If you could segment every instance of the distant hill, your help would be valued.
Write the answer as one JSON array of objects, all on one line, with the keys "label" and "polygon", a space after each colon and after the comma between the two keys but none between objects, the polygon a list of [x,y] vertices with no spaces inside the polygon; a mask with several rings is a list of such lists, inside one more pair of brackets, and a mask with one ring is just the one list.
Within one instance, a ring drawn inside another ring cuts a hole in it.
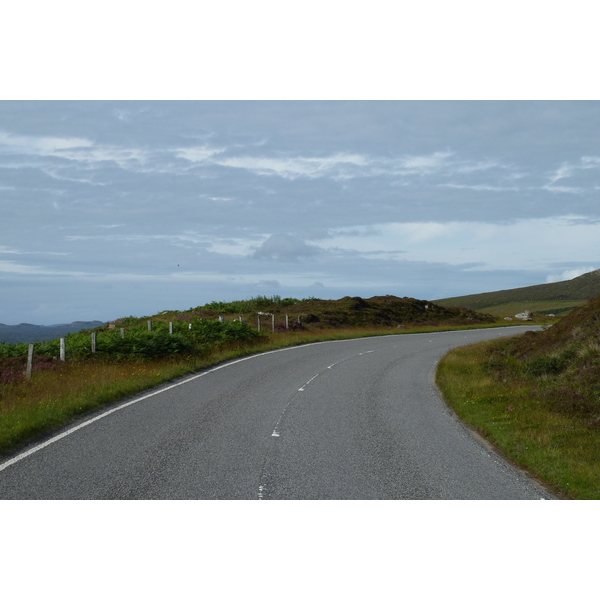
[{"label": "distant hill", "polygon": [[47,326],[43,326],[26,323],[11,326],[0,324],[0,342],[11,343],[17,343],[21,342],[28,343],[47,341],[66,336],[67,334],[77,332],[86,329],[90,329],[105,325],[102,321],[77,321],[69,324],[60,324]]},{"label": "distant hill", "polygon": [[590,300],[600,293],[600,269],[582,275],[570,280],[558,282],[505,290],[434,300],[438,304],[448,307],[457,307],[461,306],[476,310],[481,310],[494,315],[513,315],[526,310],[546,314],[555,314],[566,313]]}]

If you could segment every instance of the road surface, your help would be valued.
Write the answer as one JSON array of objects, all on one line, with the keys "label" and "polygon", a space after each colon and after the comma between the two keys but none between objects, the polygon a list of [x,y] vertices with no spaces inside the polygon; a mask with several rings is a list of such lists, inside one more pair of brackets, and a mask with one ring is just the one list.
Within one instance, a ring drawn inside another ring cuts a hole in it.
[{"label": "road surface", "polygon": [[261,354],[233,361],[136,396],[68,426],[59,433],[0,464],[0,499],[523,499],[551,498],[550,494],[477,439],[449,411],[434,386],[435,365],[451,347],[522,332],[523,327],[378,337],[319,343]]}]

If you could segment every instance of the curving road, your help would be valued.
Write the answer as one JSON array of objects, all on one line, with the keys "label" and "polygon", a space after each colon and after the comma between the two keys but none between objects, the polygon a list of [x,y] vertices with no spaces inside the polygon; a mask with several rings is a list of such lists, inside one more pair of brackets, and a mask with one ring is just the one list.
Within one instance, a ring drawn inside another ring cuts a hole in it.
[{"label": "curving road", "polygon": [[455,332],[403,335],[321,343],[275,351],[230,362],[135,397],[78,422],[57,435],[0,464],[0,499],[15,499],[536,499],[553,497],[487,447],[454,418],[440,398],[433,381],[436,363],[452,347],[525,331],[523,327]]}]

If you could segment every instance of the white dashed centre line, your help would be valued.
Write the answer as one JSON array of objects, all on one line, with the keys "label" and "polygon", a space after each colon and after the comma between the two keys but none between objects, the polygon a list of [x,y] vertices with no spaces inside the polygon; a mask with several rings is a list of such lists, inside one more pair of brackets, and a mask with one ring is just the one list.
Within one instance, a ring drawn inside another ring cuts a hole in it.
[{"label": "white dashed centre line", "polygon": [[[281,436],[280,429],[280,425],[296,395],[297,392],[304,392],[307,386],[311,383],[318,377],[320,373],[317,373],[307,381],[291,396],[278,419],[275,427],[271,435],[271,437],[279,438]],[[374,352],[376,350],[372,350],[359,353],[353,357],[346,358],[329,365],[326,369],[330,370],[335,366],[358,356]],[[261,483],[258,489],[258,499],[264,499],[266,491],[265,486]],[[263,475],[261,473],[261,480]]]},{"label": "white dashed centre line", "polygon": [[318,374],[317,374],[314,376],[309,380],[300,388],[299,387],[298,391],[304,391],[305,387],[311,383],[317,376],[318,378]]}]

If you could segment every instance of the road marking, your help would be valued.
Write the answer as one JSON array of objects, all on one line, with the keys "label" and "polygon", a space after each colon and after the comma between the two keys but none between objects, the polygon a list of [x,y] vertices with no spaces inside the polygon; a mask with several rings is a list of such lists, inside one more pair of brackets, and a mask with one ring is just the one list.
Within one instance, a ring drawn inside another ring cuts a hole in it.
[{"label": "road marking", "polygon": [[311,383],[319,374],[316,374],[309,380],[300,388],[299,387],[298,391],[304,391],[305,387]]},{"label": "road marking", "polygon": [[369,351],[365,351],[341,360],[334,363],[328,366],[327,369],[331,369],[335,366],[356,357],[357,356],[362,356],[362,355],[375,352],[375,350],[371,350]]},{"label": "road marking", "polygon": [[[280,437],[280,433],[279,428],[282,421],[290,405],[295,397],[294,393],[290,398],[288,402],[280,415],[277,421],[275,428],[272,433],[270,437]],[[357,356],[363,356],[361,355],[375,352],[375,350],[370,350],[358,354],[336,362],[328,366],[326,369],[331,369],[335,366],[343,362],[345,362]],[[297,391],[300,392],[304,392],[307,386],[312,382],[318,377],[320,373],[317,373],[301,386]]]}]

